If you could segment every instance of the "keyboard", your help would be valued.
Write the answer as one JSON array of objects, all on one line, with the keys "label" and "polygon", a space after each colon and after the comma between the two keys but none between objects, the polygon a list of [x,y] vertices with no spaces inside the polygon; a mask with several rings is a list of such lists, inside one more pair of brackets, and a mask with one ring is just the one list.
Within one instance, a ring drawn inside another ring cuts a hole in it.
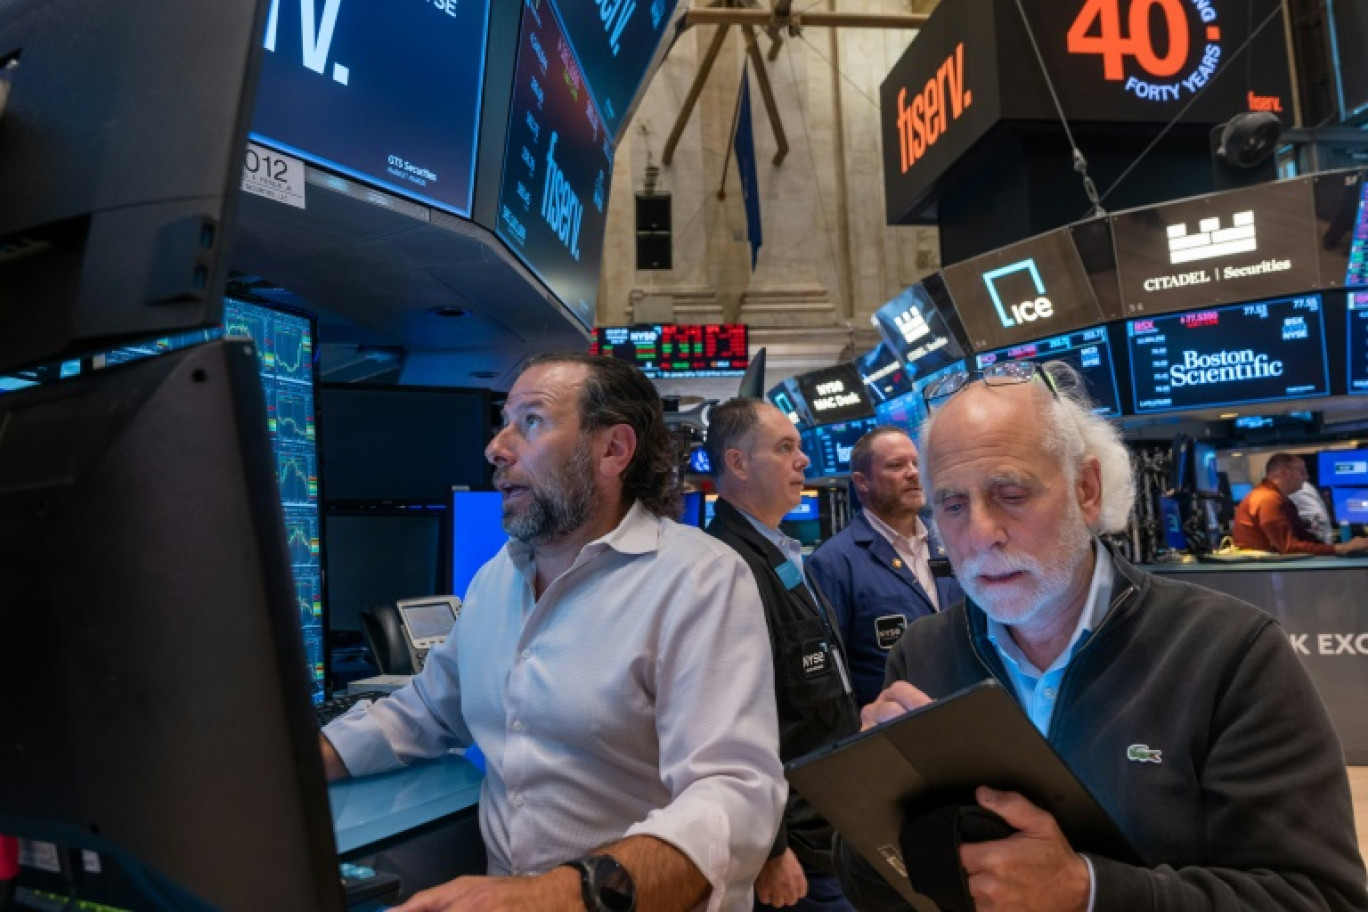
[{"label": "keyboard", "polygon": [[375,700],[390,696],[388,691],[365,691],[357,693],[340,694],[322,702],[314,705],[317,724],[320,729],[336,718],[344,714],[357,702],[363,700]]}]

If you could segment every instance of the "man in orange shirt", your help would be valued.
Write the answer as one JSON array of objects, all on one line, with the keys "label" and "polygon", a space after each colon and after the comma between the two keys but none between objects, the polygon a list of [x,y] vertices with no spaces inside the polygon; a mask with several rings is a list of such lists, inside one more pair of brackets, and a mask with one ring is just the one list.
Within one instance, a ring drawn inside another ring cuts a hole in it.
[{"label": "man in orange shirt", "polygon": [[1232,539],[1236,547],[1282,553],[1308,553],[1318,555],[1354,555],[1368,551],[1368,537],[1356,537],[1350,541],[1331,544],[1322,543],[1311,535],[1288,496],[1299,489],[1308,477],[1305,462],[1301,457],[1287,453],[1276,453],[1268,460],[1263,481],[1254,488],[1237,507],[1232,532]]}]

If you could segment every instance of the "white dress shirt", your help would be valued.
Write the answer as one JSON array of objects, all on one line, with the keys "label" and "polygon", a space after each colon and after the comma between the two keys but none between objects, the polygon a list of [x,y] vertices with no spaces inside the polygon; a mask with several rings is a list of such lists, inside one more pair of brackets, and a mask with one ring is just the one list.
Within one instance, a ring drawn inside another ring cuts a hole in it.
[{"label": "white dress shirt", "polygon": [[895,530],[870,510],[866,509],[863,513],[873,529],[886,539],[910,569],[923,589],[934,610],[940,611],[939,598],[934,576],[929,565],[930,554],[929,543],[929,531],[919,516],[916,521],[916,531],[912,537],[905,536]]},{"label": "white dress shirt", "polygon": [[513,540],[475,575],[453,631],[412,683],[383,701],[356,707],[324,730],[352,774],[370,774],[476,742],[489,763],[480,801],[480,818],[492,875],[540,873],[628,835],[657,836],[686,854],[712,886],[708,912],[742,912],[751,908],[751,888],[777,831],[787,791],[780,764],[772,666],[763,610],[751,571],[731,548],[700,531],[658,518],[636,503],[615,531],[585,546],[572,567],[534,598],[535,567],[527,547]]}]

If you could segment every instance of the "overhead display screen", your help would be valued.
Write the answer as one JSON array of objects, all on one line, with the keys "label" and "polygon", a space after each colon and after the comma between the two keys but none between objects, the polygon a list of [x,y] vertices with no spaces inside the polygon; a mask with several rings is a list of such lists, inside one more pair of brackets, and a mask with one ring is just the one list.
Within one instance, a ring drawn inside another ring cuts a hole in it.
[{"label": "overhead display screen", "polygon": [[1347,310],[1347,346],[1348,350],[1347,365],[1347,393],[1352,394],[1368,394],[1368,292],[1350,292]]},{"label": "overhead display screen", "polygon": [[610,134],[618,135],[629,107],[638,90],[676,8],[679,0],[556,0],[556,6]]},{"label": "overhead display screen", "polygon": [[1320,289],[1344,286],[1368,285],[1368,213],[1363,205],[1367,196],[1363,170],[1345,170],[1314,174],[1312,178],[1317,240],[1320,257]]},{"label": "overhead display screen", "polygon": [[963,357],[964,353],[950,331],[930,295],[921,284],[908,287],[876,311],[872,319],[885,343],[907,366],[911,377],[923,376]]},{"label": "overhead display screen", "polygon": [[980,371],[991,364],[1006,360],[1025,360],[1040,364],[1049,361],[1063,361],[1074,367],[1083,377],[1089,396],[1095,404],[1094,411],[1101,415],[1112,417],[1122,414],[1109,341],[1105,327],[1097,327],[975,356],[976,366]]},{"label": "overhead display screen", "polygon": [[496,233],[588,328],[593,327],[612,163],[612,139],[606,130],[551,3],[527,0],[523,7]]},{"label": "overhead display screen", "polygon": [[596,327],[590,354],[612,356],[633,362],[649,377],[719,377],[742,376],[749,365],[747,327],[743,324],[642,324],[632,326]]},{"label": "overhead display screen", "polygon": [[1001,348],[1102,323],[1102,314],[1067,227],[1043,234],[945,268],[941,275],[968,336],[971,349],[976,352]]},{"label": "overhead display screen", "polygon": [[809,427],[813,422],[800,393],[795,379],[790,377],[777,384],[766,393],[766,398],[788,417],[793,424],[801,428]]},{"label": "overhead display screen", "polygon": [[390,3],[382,0],[334,0],[294,3],[271,0],[264,39],[265,49],[252,128],[253,138],[329,169],[466,218],[470,215],[489,17],[489,0]]},{"label": "overhead display screen", "polygon": [[899,358],[883,342],[859,358],[856,363],[865,386],[867,397],[876,405],[905,393],[911,388],[907,370]]},{"label": "overhead display screen", "polygon": [[804,451],[813,464],[809,469],[810,477],[820,477],[844,475],[850,473],[850,461],[855,443],[866,433],[877,425],[877,419],[871,417],[819,426],[811,430],[813,449]]},{"label": "overhead display screen", "polygon": [[1133,320],[1126,322],[1136,413],[1325,396],[1329,393],[1322,302],[1318,294],[1200,311]]},{"label": "overhead display screen", "polygon": [[1189,199],[1114,215],[1113,224],[1123,309],[1126,316],[1175,312],[1229,302],[1253,300],[1295,294],[1319,287],[1319,260],[1310,180],[1303,179],[1260,185],[1236,191]]},{"label": "overhead display screen", "polygon": [[848,421],[874,416],[874,408],[865,392],[864,383],[854,363],[845,363],[800,375],[796,378],[799,390],[814,424],[819,425]]}]

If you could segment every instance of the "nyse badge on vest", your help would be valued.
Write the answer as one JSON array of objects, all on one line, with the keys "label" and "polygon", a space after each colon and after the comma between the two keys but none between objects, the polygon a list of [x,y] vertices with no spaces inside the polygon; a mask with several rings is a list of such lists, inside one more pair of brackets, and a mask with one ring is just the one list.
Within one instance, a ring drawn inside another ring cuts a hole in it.
[{"label": "nyse badge on vest", "polygon": [[815,639],[804,642],[801,654],[802,672],[805,679],[810,680],[822,677],[831,673],[833,667],[831,647],[825,640]]},{"label": "nyse badge on vest", "polygon": [[880,616],[874,620],[877,645],[882,649],[886,651],[891,649],[897,642],[906,628],[907,622],[905,617],[899,614]]}]

